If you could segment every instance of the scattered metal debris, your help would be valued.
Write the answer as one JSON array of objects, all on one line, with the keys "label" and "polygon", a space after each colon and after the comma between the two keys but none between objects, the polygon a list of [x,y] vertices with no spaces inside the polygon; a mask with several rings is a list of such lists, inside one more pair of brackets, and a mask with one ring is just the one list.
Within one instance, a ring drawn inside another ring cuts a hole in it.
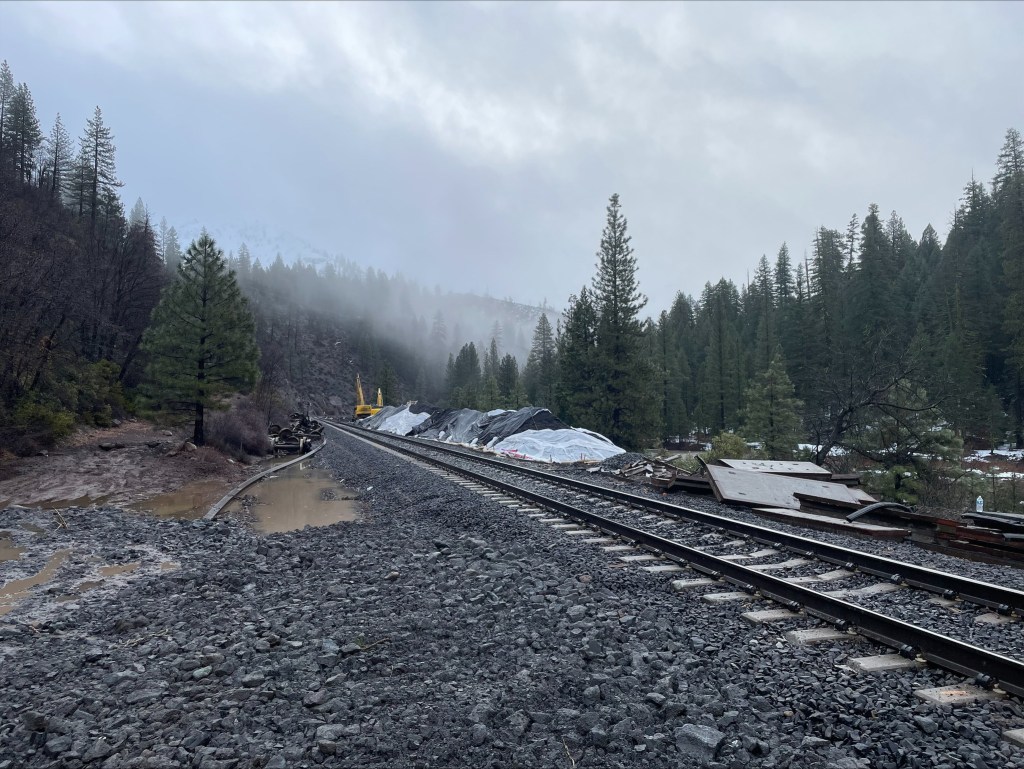
[{"label": "scattered metal debris", "polygon": [[274,454],[305,453],[311,450],[314,442],[322,439],[323,429],[322,423],[301,413],[292,413],[290,417],[290,426],[284,428],[276,424],[271,424],[268,429]]}]

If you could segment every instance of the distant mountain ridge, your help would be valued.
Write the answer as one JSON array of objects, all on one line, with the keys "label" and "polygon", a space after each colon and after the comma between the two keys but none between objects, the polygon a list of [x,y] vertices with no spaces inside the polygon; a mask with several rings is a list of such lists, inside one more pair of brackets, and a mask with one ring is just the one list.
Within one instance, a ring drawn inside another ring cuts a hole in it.
[{"label": "distant mountain ridge", "polygon": [[254,260],[259,259],[264,266],[269,265],[279,254],[287,265],[301,261],[306,264],[317,266],[327,265],[346,258],[342,255],[316,246],[304,239],[289,233],[269,230],[263,223],[253,222],[238,224],[220,225],[213,229],[196,220],[175,226],[183,249],[198,236],[205,227],[223,251],[237,255],[242,243],[246,246]]}]

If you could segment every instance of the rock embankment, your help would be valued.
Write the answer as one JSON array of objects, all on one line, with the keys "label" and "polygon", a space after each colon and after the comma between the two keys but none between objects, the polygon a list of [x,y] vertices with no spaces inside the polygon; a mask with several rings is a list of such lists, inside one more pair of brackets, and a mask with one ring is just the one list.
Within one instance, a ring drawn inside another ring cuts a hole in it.
[{"label": "rock embankment", "polygon": [[[770,628],[750,629],[738,620],[739,606],[711,610],[694,595],[673,593],[669,578],[618,566],[607,554],[370,447],[341,438],[318,456],[346,486],[363,490],[363,521],[261,537],[235,521],[170,523],[110,509],[66,510],[67,527],[58,529],[51,513],[6,510],[0,529],[31,521],[48,529],[46,547],[72,549],[67,568],[85,579],[93,556],[142,562],[138,569],[62,604],[34,594],[0,621],[0,767],[189,767],[215,769],[318,766],[657,767],[1024,767],[1024,756],[999,738],[1022,717],[1017,704],[998,702],[935,710],[916,703],[911,688],[951,682],[940,671],[860,677],[841,666],[850,648],[791,648]],[[0,580],[9,580],[43,561],[43,544],[35,543],[25,557],[36,560],[0,562]]]}]

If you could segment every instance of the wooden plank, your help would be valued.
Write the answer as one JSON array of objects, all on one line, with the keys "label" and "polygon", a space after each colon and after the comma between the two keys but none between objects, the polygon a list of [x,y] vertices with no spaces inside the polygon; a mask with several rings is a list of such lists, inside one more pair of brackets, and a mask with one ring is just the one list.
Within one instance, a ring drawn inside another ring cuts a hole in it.
[{"label": "wooden plank", "polygon": [[[793,494],[800,502],[807,502],[814,506],[828,510],[834,510],[838,509],[847,510],[856,510],[864,506],[865,503],[860,500],[854,499],[845,499],[831,495],[826,495],[814,492],[810,493],[798,491]],[[846,489],[849,487],[841,487]]]},{"label": "wooden plank", "polygon": [[696,494],[712,494],[713,492],[710,479],[692,476],[678,476],[669,483],[659,482],[659,479],[652,479],[652,484],[659,487],[671,490],[674,489],[679,489]]},{"label": "wooden plank", "polygon": [[833,482],[849,486],[859,486],[861,482],[860,474],[856,473],[833,473],[830,480]]},{"label": "wooden plank", "polygon": [[965,518],[977,525],[1009,532],[1014,532],[1019,533],[1024,532],[1024,521],[1019,521],[990,515],[983,513],[977,514],[965,514]]},{"label": "wooden plank", "polygon": [[708,464],[706,470],[712,481],[712,487],[719,501],[755,506],[786,508],[796,510],[800,508],[800,503],[795,494],[800,493],[849,508],[860,506],[861,500],[846,486],[823,481],[740,470]]},{"label": "wooden plank", "polygon": [[723,466],[746,471],[798,477],[816,478],[826,481],[832,477],[830,471],[811,462],[794,461],[751,460],[729,459],[722,459],[718,461]]},{"label": "wooden plank", "polygon": [[783,508],[766,508],[754,507],[753,512],[776,520],[795,525],[885,539],[903,539],[911,535],[910,529],[862,523],[858,521],[850,522],[845,519],[819,515]]}]

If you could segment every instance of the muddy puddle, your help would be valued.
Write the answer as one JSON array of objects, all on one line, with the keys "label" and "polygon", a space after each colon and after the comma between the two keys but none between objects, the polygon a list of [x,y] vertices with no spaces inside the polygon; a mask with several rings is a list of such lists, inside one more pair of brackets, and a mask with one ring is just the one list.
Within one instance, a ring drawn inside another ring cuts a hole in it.
[{"label": "muddy puddle", "polygon": [[0,531],[0,562],[4,561],[17,560],[25,550],[22,548],[16,547],[13,543],[13,536],[10,532],[4,531]]},{"label": "muddy puddle", "polygon": [[202,518],[210,509],[217,502],[224,496],[227,490],[223,481],[210,480],[191,483],[174,492],[159,495],[129,506],[130,509],[142,512],[147,512],[163,517],[171,517],[192,520]]},{"label": "muddy puddle", "polygon": [[112,577],[133,572],[141,566],[140,562],[100,566],[98,570],[100,579],[82,581],[73,586],[69,593],[57,598],[57,602],[64,603],[73,601],[83,594],[106,583],[106,578]]},{"label": "muddy puddle", "polygon": [[0,587],[0,616],[5,615],[11,611],[16,601],[26,597],[32,588],[50,581],[58,569],[70,553],[71,549],[64,549],[56,552],[51,556],[41,571],[32,576],[17,580],[13,580]]},{"label": "muddy puddle", "polygon": [[113,493],[94,497],[86,495],[71,499],[50,499],[39,502],[32,506],[47,510],[53,510],[64,509],[74,507],[79,507],[83,508],[95,505],[101,505],[112,497]]},{"label": "muddy puddle", "polygon": [[[359,518],[355,492],[339,485],[327,471],[310,467],[307,462],[301,462],[273,475],[246,490],[244,494],[256,502],[248,507],[255,527],[264,533],[276,533],[300,529],[306,526],[321,527],[341,521],[351,521]],[[237,499],[222,514],[239,514],[243,507]]]}]

